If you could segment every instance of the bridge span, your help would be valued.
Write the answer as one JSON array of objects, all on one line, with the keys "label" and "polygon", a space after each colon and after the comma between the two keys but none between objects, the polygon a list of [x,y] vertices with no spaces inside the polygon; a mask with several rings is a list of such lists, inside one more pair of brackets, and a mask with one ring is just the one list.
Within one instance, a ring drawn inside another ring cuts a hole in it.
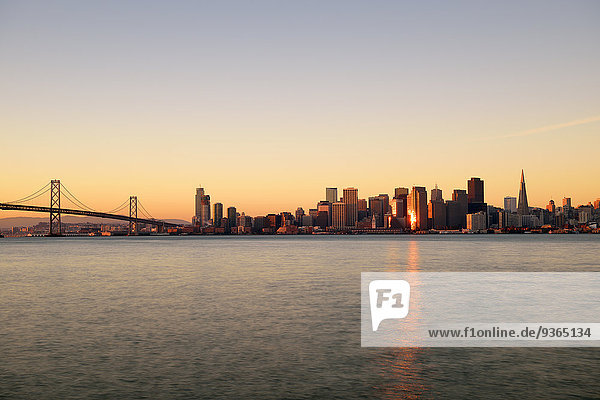
[{"label": "bridge span", "polygon": [[[58,236],[62,235],[61,214],[87,216],[124,221],[129,221],[129,235],[137,235],[139,224],[145,224],[157,226],[159,231],[163,231],[165,227],[175,227],[180,225],[153,218],[146,212],[141,212],[151,218],[138,218],[138,201],[137,196],[130,196],[129,201],[129,215],[122,215],[111,212],[101,212],[92,209],[80,201],[70,192],[65,188],[66,192],[65,197],[74,205],[81,207],[81,209],[67,208],[61,207],[61,185],[60,180],[52,180],[51,182],[36,192],[19,200],[29,201],[39,197],[50,191],[50,207],[43,206],[22,204],[15,204],[20,201],[4,203],[0,202],[0,210],[11,210],[18,211],[48,213],[50,217],[49,236]],[[126,201],[121,206],[113,211],[118,211],[124,209],[127,205]],[[141,209],[145,210],[140,202]]]}]

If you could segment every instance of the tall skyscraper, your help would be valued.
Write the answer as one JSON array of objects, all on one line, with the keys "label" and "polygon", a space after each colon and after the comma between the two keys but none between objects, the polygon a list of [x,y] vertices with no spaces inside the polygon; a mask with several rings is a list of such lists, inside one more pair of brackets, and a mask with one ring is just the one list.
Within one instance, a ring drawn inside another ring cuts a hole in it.
[{"label": "tall skyscraper", "polygon": [[390,208],[389,195],[387,194],[379,194],[377,197],[381,199],[383,203],[383,206],[384,214],[386,214],[390,212]]},{"label": "tall skyscraper", "polygon": [[272,213],[267,215],[267,219],[269,220],[269,224],[271,228],[277,229],[282,226],[282,218],[281,214],[274,214]]},{"label": "tall skyscraper", "polygon": [[336,202],[332,204],[332,227],[339,229],[343,229],[346,227],[347,219],[347,204],[342,202]]},{"label": "tall skyscraper", "polygon": [[[452,222],[451,226],[456,229],[465,228],[466,226],[466,215],[468,212],[468,202],[467,191],[460,189],[455,189],[453,192],[452,200],[457,203],[455,207],[454,205],[446,211],[450,214],[451,212]],[[460,222],[458,226],[456,226],[456,222]]]},{"label": "tall skyscraper", "polygon": [[521,177],[519,194],[518,203],[517,213],[520,215],[529,215],[529,208],[528,204],[525,183],[524,176],[524,172],[522,169],[522,173]]},{"label": "tall skyscraper", "polygon": [[368,201],[370,213],[371,217],[374,222],[376,227],[383,227],[384,220],[384,216],[386,213],[384,209],[384,203],[383,199],[378,196],[372,196],[374,197],[369,197]]},{"label": "tall skyscraper", "polygon": [[[404,227],[410,226],[408,211],[408,198],[409,192],[408,188],[399,187],[394,189],[394,199],[399,200],[398,202],[392,203],[392,211],[392,215],[398,218],[404,218]],[[393,209],[396,206],[396,210]]]},{"label": "tall skyscraper", "polygon": [[461,212],[461,205],[456,201],[452,200],[448,200],[446,203],[446,225],[448,229],[459,229],[463,227],[462,217]]},{"label": "tall skyscraper", "polygon": [[368,205],[367,200],[365,199],[358,199],[358,221],[360,221],[365,218],[367,217]]},{"label": "tall skyscraper", "polygon": [[343,191],[343,203],[346,204],[346,226],[351,227],[355,227],[358,221],[358,189],[354,188],[344,188]]},{"label": "tall skyscraper", "polygon": [[468,201],[468,213],[473,213],[482,212],[487,213],[487,205],[484,201],[484,181],[476,177],[472,177],[467,183],[468,189],[468,193],[467,197]]},{"label": "tall skyscraper", "polygon": [[326,201],[327,201],[332,204],[336,202],[338,202],[337,192],[337,188],[326,188]]},{"label": "tall skyscraper", "polygon": [[484,203],[484,181],[477,177],[473,177],[467,182],[468,190],[468,203]]},{"label": "tall skyscraper", "polygon": [[332,224],[332,203],[326,201],[322,201],[317,204],[317,213],[318,225],[322,227],[331,226]]},{"label": "tall skyscraper", "polygon": [[446,211],[446,205],[443,200],[430,200],[428,207],[428,217],[431,222],[431,227],[434,229],[446,229],[447,218]]},{"label": "tall skyscraper", "polygon": [[223,217],[223,204],[219,202],[218,202],[214,204],[213,209],[213,224],[216,228],[221,226],[221,221]]},{"label": "tall skyscraper", "polygon": [[506,196],[504,199],[504,211],[508,212],[513,213],[517,211],[517,199],[516,197]]},{"label": "tall skyscraper", "polygon": [[431,201],[433,202],[438,201],[442,201],[443,199],[442,194],[442,190],[438,188],[437,184],[436,184],[434,189],[431,190]]},{"label": "tall skyscraper", "polygon": [[407,188],[402,187],[398,187],[394,189],[394,198],[405,198],[407,197],[409,193],[409,189]]},{"label": "tall skyscraper", "polygon": [[393,217],[398,218],[405,218],[406,216],[406,210],[407,206],[406,202],[406,198],[402,199],[402,198],[391,199],[391,213]]},{"label": "tall skyscraper", "polygon": [[425,187],[413,186],[410,194],[408,198],[408,201],[410,209],[409,213],[412,212],[411,218],[414,218],[414,221],[411,221],[411,228],[418,230],[426,230],[428,226],[428,217],[427,194]]},{"label": "tall skyscraper", "polygon": [[398,224],[400,228],[405,228],[407,225],[407,196],[404,196],[404,198],[396,198],[392,199],[390,204],[391,212],[391,216],[396,219]]},{"label": "tall skyscraper", "polygon": [[211,216],[210,207],[210,196],[205,194],[204,188],[200,187],[196,189],[195,202],[195,218],[196,224],[199,224],[201,226],[207,226]]},{"label": "tall skyscraper", "polygon": [[296,223],[298,226],[302,225],[302,218],[305,214],[305,213],[303,209],[304,208],[298,207],[295,213],[295,217]]},{"label": "tall skyscraper", "polygon": [[555,202],[551,199],[546,207],[546,210],[553,214],[555,213]]},{"label": "tall skyscraper", "polygon": [[229,207],[227,210],[227,215],[229,226],[230,228],[238,226],[237,225],[237,212],[236,207]]}]

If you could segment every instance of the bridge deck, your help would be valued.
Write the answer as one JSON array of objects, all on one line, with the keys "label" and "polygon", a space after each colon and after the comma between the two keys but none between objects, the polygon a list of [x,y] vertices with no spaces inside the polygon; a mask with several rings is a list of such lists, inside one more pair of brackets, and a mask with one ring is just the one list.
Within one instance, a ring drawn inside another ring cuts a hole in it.
[{"label": "bridge deck", "polygon": [[0,210],[10,210],[27,211],[48,213],[53,212],[57,212],[61,214],[78,215],[89,216],[110,219],[126,221],[132,220],[137,223],[148,224],[158,226],[175,227],[180,225],[160,220],[140,218],[131,218],[128,216],[91,211],[86,211],[82,210],[61,208],[57,209],[56,208],[52,209],[49,207],[38,206],[20,205],[16,204],[0,203]]}]

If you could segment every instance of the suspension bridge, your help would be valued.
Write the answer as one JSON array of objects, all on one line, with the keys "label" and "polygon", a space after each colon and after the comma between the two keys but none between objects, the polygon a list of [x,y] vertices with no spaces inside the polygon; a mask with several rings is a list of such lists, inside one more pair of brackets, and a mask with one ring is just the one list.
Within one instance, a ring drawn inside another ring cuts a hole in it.
[{"label": "suspension bridge", "polygon": [[[61,215],[64,214],[96,217],[130,222],[128,231],[129,235],[137,235],[140,224],[146,224],[156,226],[159,232],[163,232],[165,227],[175,227],[179,225],[153,218],[151,214],[147,211],[137,196],[131,196],[117,207],[111,210],[104,212],[93,209],[82,202],[58,180],[52,180],[40,189],[33,193],[20,199],[5,203],[0,203],[0,210],[10,210],[34,212],[49,213],[49,236],[62,236]],[[43,206],[26,204],[43,196],[49,194],[49,207]],[[75,208],[67,208],[61,207],[61,199],[67,200]],[[128,214],[125,215],[117,213],[127,211],[128,208]],[[142,217],[137,217],[139,212]]]}]

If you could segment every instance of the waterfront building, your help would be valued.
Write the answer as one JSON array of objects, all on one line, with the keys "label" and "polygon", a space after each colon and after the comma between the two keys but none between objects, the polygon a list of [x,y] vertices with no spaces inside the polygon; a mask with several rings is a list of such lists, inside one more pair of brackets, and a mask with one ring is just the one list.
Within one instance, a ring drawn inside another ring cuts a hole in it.
[{"label": "waterfront building", "polygon": [[466,215],[468,212],[468,201],[467,194],[466,190],[459,189],[455,189],[453,192],[452,200],[458,203],[458,207],[456,211],[457,215],[456,218],[460,221],[458,228],[466,228]]},{"label": "waterfront building", "polygon": [[366,199],[358,199],[358,221],[360,221],[367,217],[368,213],[368,204]]},{"label": "waterfront building", "polygon": [[314,220],[315,222],[318,215],[318,209],[309,209],[309,211],[308,215],[312,217],[313,223],[314,226]]},{"label": "waterfront building", "polygon": [[394,212],[393,208],[391,211],[394,216],[395,213],[396,218],[404,218],[404,226],[409,226],[411,221],[408,221],[408,196],[409,192],[408,188],[400,187],[399,188],[395,188],[394,193],[394,200],[399,200],[402,202],[396,202],[395,206],[397,208]]},{"label": "waterfront building", "polygon": [[466,218],[467,220],[467,229],[474,232],[483,231],[487,229],[486,213],[482,212],[476,212],[478,213],[467,214]]},{"label": "waterfront building", "polygon": [[271,213],[266,216],[269,221],[269,226],[275,230],[282,226],[282,218],[281,214],[277,214]]},{"label": "waterfront building", "polygon": [[295,219],[292,213],[288,212],[282,212],[281,215],[281,226],[287,226],[294,225],[295,223]]},{"label": "waterfront building", "polygon": [[264,216],[258,216],[253,218],[252,227],[252,231],[256,233],[262,233],[264,229],[269,227],[269,220]]},{"label": "waterfront building", "polygon": [[458,201],[448,200],[446,203],[446,225],[448,229],[460,229],[464,226],[462,224],[463,216],[461,212],[461,206]]},{"label": "waterfront building", "polygon": [[236,207],[229,207],[227,210],[227,218],[229,223],[229,227],[232,228],[237,226],[237,212]]},{"label": "waterfront building", "polygon": [[322,229],[326,229],[328,226],[332,226],[330,221],[331,217],[331,213],[326,211],[318,211],[317,217],[314,223],[314,224]]},{"label": "waterfront building", "polygon": [[428,226],[428,217],[427,196],[426,187],[413,186],[410,194],[408,200],[409,214],[411,214],[411,229],[418,230],[427,230]]},{"label": "waterfront building", "polygon": [[200,187],[196,189],[195,202],[195,220],[197,225],[204,226],[208,225],[209,221],[211,217],[210,206],[210,196],[205,193],[204,188]]},{"label": "waterfront building", "polygon": [[313,226],[313,217],[309,215],[303,215],[301,219],[301,222],[302,226]]},{"label": "waterfront building", "polygon": [[439,199],[434,201],[432,199],[429,203],[428,208],[428,217],[430,221],[430,226],[434,229],[441,230],[446,228],[447,217],[446,214],[446,205],[443,200]]},{"label": "waterfront building", "polygon": [[221,227],[221,221],[223,217],[223,204],[219,202],[218,202],[213,205],[213,225],[216,227]]},{"label": "waterfront building", "polygon": [[[238,216],[237,226],[240,227],[252,227],[252,217],[245,215],[245,213],[243,211],[239,217]],[[246,230],[243,231],[246,232]]]},{"label": "waterfront building", "polygon": [[[327,201],[320,201],[317,205],[317,219],[326,217],[326,220],[320,220],[320,224],[318,221],[317,225],[321,226],[323,222],[325,225],[323,226],[331,226],[332,222],[331,219],[332,215],[331,211],[332,203],[331,203]],[[325,215],[325,217],[322,216]]]},{"label": "waterfront building", "polygon": [[384,209],[384,203],[383,199],[378,196],[369,197],[369,211],[373,222],[374,220],[375,227],[383,227],[384,221],[385,210]]},{"label": "waterfront building", "polygon": [[347,225],[346,226],[347,220],[347,204],[343,202],[336,202],[332,204],[332,226],[337,229],[344,229]]},{"label": "waterfront building", "polygon": [[351,227],[355,227],[358,221],[358,189],[350,187],[352,188],[345,188],[343,191],[343,203],[346,204],[346,226]]},{"label": "waterfront building", "polygon": [[393,200],[392,198],[390,205],[391,211],[391,215],[396,218],[406,218],[407,211],[407,199],[405,198],[394,198]]},{"label": "waterfront building", "polygon": [[538,228],[542,225],[539,219],[536,215],[529,214],[527,215],[519,215],[519,216],[521,220],[521,227],[528,228]]}]

